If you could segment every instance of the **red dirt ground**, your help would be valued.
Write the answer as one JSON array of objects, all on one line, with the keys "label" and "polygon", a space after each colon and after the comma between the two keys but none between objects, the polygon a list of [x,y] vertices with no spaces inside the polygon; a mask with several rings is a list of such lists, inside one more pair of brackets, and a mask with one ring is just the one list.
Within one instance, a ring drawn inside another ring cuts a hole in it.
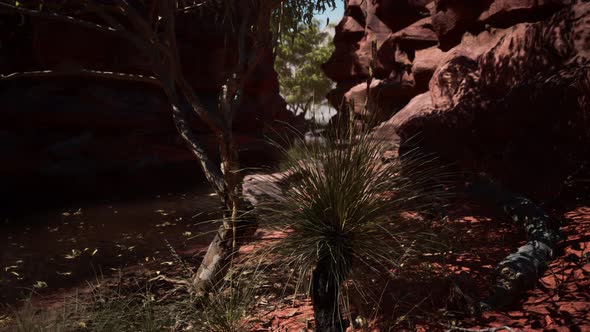
[{"label": "red dirt ground", "polygon": [[[428,272],[420,271],[408,281],[400,281],[386,290],[380,316],[370,322],[369,331],[432,331],[449,330],[441,324],[450,324],[473,329],[507,326],[516,331],[590,331],[590,206],[580,206],[563,214],[562,231],[566,237],[561,246],[561,251],[540,280],[536,289],[530,291],[520,304],[506,311],[485,312],[479,317],[471,317],[465,313],[469,306],[487,295],[493,279],[494,266],[513,250],[523,243],[523,236],[516,226],[506,221],[498,221],[497,216],[491,217],[486,213],[479,215],[474,213],[472,208],[460,209],[468,212],[456,212],[445,226],[455,246],[455,252],[431,261],[435,271]],[[310,301],[296,301],[294,305],[290,302],[276,300],[269,305],[276,308],[258,320],[257,331],[307,331],[313,324],[313,313]]]},{"label": "red dirt ground", "polygon": [[[383,293],[381,308],[378,315],[372,318],[366,331],[441,331],[449,329],[441,324],[475,329],[502,326],[508,326],[515,331],[590,331],[590,204],[570,209],[557,215],[562,217],[562,231],[566,238],[562,243],[557,257],[534,290],[530,291],[520,304],[506,311],[495,311],[487,312],[478,317],[468,314],[470,307],[487,296],[493,280],[494,266],[524,242],[523,234],[508,219],[471,206],[464,206],[453,212],[443,225],[438,225],[437,230],[445,234],[454,251],[439,255],[422,256],[423,264],[414,270],[407,271],[397,279],[391,280]],[[259,300],[252,314],[253,331],[310,331],[313,327],[313,313],[310,301],[300,297],[294,299],[271,294]],[[122,273],[127,276],[140,278],[158,269],[170,276],[180,273],[171,267],[167,269],[156,262],[149,262],[140,266],[127,268]],[[37,303],[47,308],[55,308],[63,299],[65,294],[74,292],[75,286],[55,291],[37,299]],[[196,264],[200,253],[198,249],[179,252],[188,265]],[[263,240],[281,236],[263,231],[259,233]],[[285,285],[280,281],[273,281],[277,290]],[[241,249],[247,252],[250,248],[246,246]]]}]

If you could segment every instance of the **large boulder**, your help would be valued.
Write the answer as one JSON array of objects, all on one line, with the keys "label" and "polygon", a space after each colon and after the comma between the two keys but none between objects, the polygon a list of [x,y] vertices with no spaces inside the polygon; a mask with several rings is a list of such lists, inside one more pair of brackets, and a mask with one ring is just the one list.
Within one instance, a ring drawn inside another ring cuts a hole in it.
[{"label": "large boulder", "polygon": [[[366,71],[345,74],[341,79],[336,79],[337,87],[329,96],[333,105],[353,105],[357,121],[383,119],[394,114],[374,131],[377,138],[399,142],[401,150],[414,148],[416,143],[420,148],[437,154],[446,163],[451,164],[465,174],[485,172],[510,189],[542,200],[558,196],[564,180],[590,158],[590,68],[590,4],[586,1],[554,0],[531,1],[525,0],[448,0],[422,1],[415,8],[412,1],[362,1],[363,11],[347,12],[344,21],[353,15],[356,21],[356,37],[360,37],[359,27],[364,23],[366,35],[355,41],[356,45],[369,42],[365,39],[371,32],[366,23],[378,19],[392,31],[386,36],[373,34],[377,53],[372,81]],[[334,56],[366,68],[371,59],[361,59],[353,53],[342,53],[337,49]],[[393,19],[398,12],[410,13],[411,21]],[[335,40],[343,32],[336,31]]]},{"label": "large boulder", "polygon": [[466,31],[472,31],[477,29],[478,18],[481,13],[492,0],[483,0],[479,1],[467,0],[436,0],[435,5],[432,11],[432,19],[433,27],[437,34],[440,42],[440,48],[444,50],[448,50],[459,43],[463,35]]},{"label": "large boulder", "polygon": [[429,83],[435,71],[438,67],[443,58],[443,51],[438,48],[437,46],[415,51],[415,59],[412,62],[412,67],[411,71],[413,74],[416,84],[417,89],[421,91],[427,91],[428,89]]},{"label": "large boulder", "polygon": [[[0,82],[0,100],[2,107],[0,114],[0,150],[5,157],[0,165],[0,179],[6,193],[23,186],[25,179],[34,185],[39,177],[59,177],[58,183],[73,183],[79,179],[88,180],[114,174],[139,174],[158,167],[163,172],[180,163],[187,172],[174,174],[181,177],[198,172],[198,164],[180,139],[173,124],[170,105],[159,87],[150,85],[94,79],[66,78],[42,78],[38,79],[18,79]],[[58,21],[12,15],[2,14],[0,18],[0,73],[5,74],[22,71],[41,70],[69,71],[82,68],[138,74],[150,74],[150,61],[127,40],[93,30]],[[179,14],[176,19],[178,48],[184,75],[205,106],[213,109],[217,106],[220,89],[237,62],[236,41],[228,27],[212,13],[205,13],[197,19],[189,14]],[[273,58],[269,51],[259,63],[250,79],[246,83],[241,107],[236,114],[234,129],[238,146],[245,160],[256,162],[251,156],[256,155],[262,163],[261,153],[268,149],[267,136],[284,132],[280,124],[300,126],[302,120],[288,111],[279,91],[277,75],[273,67]],[[218,151],[216,138],[197,116],[191,115],[192,128],[215,160]]]},{"label": "large boulder", "polygon": [[518,23],[536,21],[547,18],[558,10],[571,3],[571,0],[496,0],[491,3],[489,7],[482,12],[478,19],[481,22],[497,27],[508,27]]},{"label": "large boulder", "polygon": [[534,23],[520,23],[506,29],[486,31],[476,36],[465,36],[460,44],[442,55],[439,62],[428,61],[438,66],[430,82],[429,92],[416,97],[376,131],[383,136],[393,132],[401,137],[402,148],[413,148],[406,143],[418,134],[421,148],[438,154],[444,160],[467,172],[484,172],[493,177],[510,189],[541,199],[549,199],[558,195],[567,177],[590,158],[590,64],[590,3],[578,2],[558,12],[546,20]]},{"label": "large boulder", "polygon": [[374,4],[376,17],[386,25],[393,31],[397,31],[417,21],[423,17],[428,15],[429,10],[428,5],[433,0],[378,0],[372,1]]},{"label": "large boulder", "polygon": [[506,28],[519,23],[537,21],[546,19],[565,6],[570,4],[572,0],[479,0],[475,1],[469,0],[436,0],[432,10],[432,22],[439,39],[441,49],[448,50],[460,43],[465,32],[477,33],[490,26],[495,27]]},{"label": "large boulder", "polygon": [[345,16],[336,28],[336,33],[334,38],[335,50],[330,59],[322,66],[324,71],[328,77],[337,82],[351,81],[366,78],[369,74],[371,61],[374,56],[374,48],[379,47],[391,32],[390,28],[376,16],[376,4],[372,1],[367,1],[353,0],[348,3]]},{"label": "large boulder", "polygon": [[[414,96],[427,90],[426,78],[422,70],[418,81],[411,70],[416,51],[437,45],[438,39],[433,29],[431,19],[428,14],[432,6],[432,1],[418,0],[378,0],[374,1],[349,1],[344,17],[336,29],[334,40],[336,48],[330,59],[324,64],[323,68],[327,75],[338,84],[329,94],[328,99],[335,108],[347,111],[353,101],[354,111],[360,118],[383,119],[398,110]],[[367,90],[370,94],[370,110],[366,110]],[[367,89],[367,82],[372,75],[371,86]]]}]

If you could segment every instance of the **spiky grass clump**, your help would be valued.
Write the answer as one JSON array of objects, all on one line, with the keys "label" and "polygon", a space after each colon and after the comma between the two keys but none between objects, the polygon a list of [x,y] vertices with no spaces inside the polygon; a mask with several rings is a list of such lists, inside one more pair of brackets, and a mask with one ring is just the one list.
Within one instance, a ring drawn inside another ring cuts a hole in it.
[{"label": "spiky grass clump", "polygon": [[163,296],[156,296],[152,290],[152,283],[143,281],[132,281],[133,287],[124,289],[100,283],[90,285],[92,292],[81,297],[67,298],[62,307],[54,309],[43,308],[35,304],[28,298],[19,309],[13,310],[5,325],[0,323],[0,331],[35,332],[100,331],[143,332],[158,331],[186,331],[241,332],[251,331],[248,319],[255,297],[255,288],[238,278],[225,282],[205,299],[196,299],[189,293],[168,293],[172,296],[163,301]]},{"label": "spiky grass clump", "polygon": [[255,298],[254,288],[244,285],[234,287],[227,284],[209,295],[209,299],[207,299],[202,308],[202,313],[203,321],[209,331],[216,332],[244,332],[250,330],[251,324],[247,319],[253,306]]},{"label": "spiky grass clump", "polygon": [[[413,151],[402,156],[383,162],[383,156],[389,145],[365,133],[351,138],[331,132],[323,144],[305,144],[302,139],[295,147],[285,151],[285,163],[289,165],[290,185],[279,202],[261,206],[259,210],[268,228],[284,232],[285,236],[265,252],[270,252],[286,266],[297,272],[300,283],[310,277],[312,271],[321,268],[328,271],[330,279],[341,285],[348,280],[354,283],[362,279],[366,271],[382,273],[398,269],[424,247],[432,246],[431,236],[425,232],[420,231],[418,225],[410,223],[403,215],[408,212],[419,214],[429,211],[442,202],[444,197],[443,174],[433,159]],[[355,276],[353,272],[361,270],[365,271]]]},{"label": "spiky grass clump", "polygon": [[[98,331],[144,331],[187,331],[242,332],[250,331],[252,325],[248,319],[254,304],[255,297],[263,294],[257,288],[260,273],[257,266],[246,266],[242,268],[231,269],[226,278],[221,280],[213,292],[204,297],[197,297],[192,287],[192,270],[185,268],[186,276],[181,275],[179,279],[167,277],[161,274],[150,279],[153,274],[140,277],[122,275],[106,278],[101,275],[87,285],[88,292],[81,295],[68,296],[58,308],[45,308],[32,301],[33,293],[18,309],[6,307],[7,316],[3,316],[4,308],[0,307],[0,331],[37,332]],[[168,242],[172,255],[183,265],[182,260]]]},{"label": "spiky grass clump", "polygon": [[4,326],[0,325],[0,331],[33,332],[60,332],[73,331],[77,325],[72,320],[72,308],[66,307],[58,312],[48,312],[35,307],[28,299],[19,310],[13,310],[12,316],[8,322],[8,326]]},{"label": "spiky grass clump", "polygon": [[158,311],[166,309],[157,304],[149,292],[140,292],[124,295],[112,289],[102,289],[94,288],[91,294],[84,298],[67,298],[61,308],[55,309],[50,309],[37,306],[29,299],[24,302],[21,308],[13,311],[12,320],[7,331],[33,332],[100,331],[161,331],[170,326],[170,315]]},{"label": "spiky grass clump", "polygon": [[111,289],[102,287],[98,284],[94,286],[91,299],[85,310],[83,316],[87,322],[87,326],[93,331],[144,331],[148,332],[153,331],[161,331],[173,325],[171,310],[165,305],[158,302],[151,290],[151,284],[137,283],[132,290],[123,291],[119,288]]},{"label": "spiky grass clump", "polygon": [[387,150],[387,145],[366,135],[355,140],[352,144],[331,138],[323,145],[312,145],[300,144],[285,155],[293,180],[282,201],[262,207],[269,227],[285,232],[286,236],[273,246],[280,253],[286,255],[290,264],[306,271],[318,261],[323,259],[322,254],[328,254],[332,271],[347,274],[351,269],[351,259],[375,269],[381,267],[396,268],[413,252],[420,247],[415,233],[408,234],[408,219],[402,216],[405,212],[421,213],[430,211],[442,202],[445,194],[441,184],[442,174],[431,158],[412,152],[388,162],[382,162],[383,153]]},{"label": "spiky grass clump", "polygon": [[246,332],[252,330],[253,325],[250,319],[256,303],[256,298],[262,294],[259,288],[262,275],[259,264],[245,264],[241,265],[232,265],[224,279],[217,284],[213,292],[209,293],[205,298],[200,299],[199,313],[200,321],[205,331],[222,332]]}]

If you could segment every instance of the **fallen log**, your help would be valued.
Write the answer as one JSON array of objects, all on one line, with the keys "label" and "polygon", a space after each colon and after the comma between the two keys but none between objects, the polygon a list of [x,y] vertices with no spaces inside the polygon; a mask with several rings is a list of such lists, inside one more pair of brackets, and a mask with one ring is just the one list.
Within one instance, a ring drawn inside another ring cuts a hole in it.
[{"label": "fallen log", "polygon": [[497,265],[496,270],[497,275],[489,297],[481,302],[478,309],[484,311],[509,306],[520,300],[527,290],[533,289],[537,281],[547,269],[550,262],[555,256],[556,246],[561,239],[561,235],[559,231],[559,222],[548,215],[543,209],[528,198],[505,191],[488,179],[475,181],[469,188],[470,194],[476,199],[499,208],[524,229],[527,242],[509,255]]}]

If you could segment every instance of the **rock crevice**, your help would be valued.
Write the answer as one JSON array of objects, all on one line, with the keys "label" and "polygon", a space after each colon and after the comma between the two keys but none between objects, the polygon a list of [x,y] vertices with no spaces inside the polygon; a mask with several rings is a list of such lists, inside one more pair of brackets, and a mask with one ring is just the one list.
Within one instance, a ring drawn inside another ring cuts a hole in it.
[{"label": "rock crevice", "polygon": [[[335,38],[341,43],[323,69],[338,85],[328,96],[332,104],[344,114],[348,111],[347,106],[353,103],[356,118],[362,120],[367,118],[388,119],[377,129],[378,137],[401,138],[402,149],[416,135],[421,136],[420,147],[437,154],[445,161],[456,165],[461,171],[474,174],[484,172],[510,190],[535,199],[552,199],[558,195],[566,178],[582,162],[590,159],[590,110],[588,102],[590,90],[590,3],[583,1],[555,0],[531,1],[482,0],[478,1],[449,1],[372,0],[368,1],[348,1],[347,14],[337,28]],[[373,59],[375,64],[374,79],[368,88],[369,65]],[[355,20],[354,39],[343,40],[342,36],[352,35],[348,20]],[[362,108],[368,95],[372,102],[371,109]],[[355,17],[347,16],[358,7],[362,8]],[[371,52],[371,45],[377,45],[377,52]],[[365,14],[362,19],[357,17],[359,12]],[[364,35],[359,29],[364,22]]]}]

